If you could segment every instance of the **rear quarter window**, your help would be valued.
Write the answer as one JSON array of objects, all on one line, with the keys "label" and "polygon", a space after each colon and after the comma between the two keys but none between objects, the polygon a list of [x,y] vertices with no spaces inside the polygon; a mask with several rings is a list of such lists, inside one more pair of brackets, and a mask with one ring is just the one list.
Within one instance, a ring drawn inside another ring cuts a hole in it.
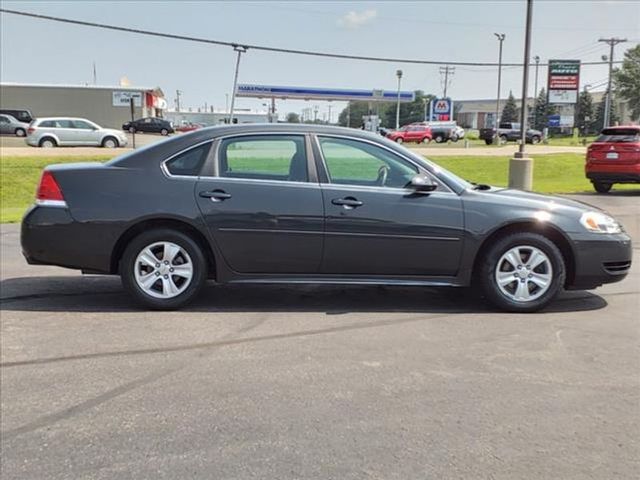
[{"label": "rear quarter window", "polygon": [[640,130],[634,129],[604,129],[601,134],[596,140],[596,142],[617,143],[635,143],[640,142]]},{"label": "rear quarter window", "polygon": [[190,176],[197,176],[199,175],[211,147],[211,143],[205,143],[205,144],[192,148],[172,158],[165,163],[165,167],[171,175]]}]

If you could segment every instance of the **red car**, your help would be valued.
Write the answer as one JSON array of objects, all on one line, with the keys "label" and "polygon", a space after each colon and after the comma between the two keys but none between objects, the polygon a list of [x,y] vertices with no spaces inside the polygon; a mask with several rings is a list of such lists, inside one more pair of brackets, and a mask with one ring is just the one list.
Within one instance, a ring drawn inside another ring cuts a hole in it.
[{"label": "red car", "polygon": [[416,124],[405,126],[400,129],[387,134],[387,138],[398,143],[409,142],[428,143],[432,138],[432,133],[429,126]]},{"label": "red car", "polygon": [[193,131],[204,127],[203,126],[202,124],[194,123],[187,123],[179,126],[175,128],[176,131],[184,133],[187,132]]},{"label": "red car", "polygon": [[604,129],[594,143],[590,145],[587,151],[585,171],[587,177],[592,183],[596,191],[600,193],[606,193],[610,191],[614,183],[640,183],[640,126],[619,126]]}]

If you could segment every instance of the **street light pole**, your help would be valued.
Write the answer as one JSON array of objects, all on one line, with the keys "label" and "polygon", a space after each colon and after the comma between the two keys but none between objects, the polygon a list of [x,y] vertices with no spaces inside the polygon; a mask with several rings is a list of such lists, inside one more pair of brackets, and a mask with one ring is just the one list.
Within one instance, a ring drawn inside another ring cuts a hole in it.
[{"label": "street light pole", "polygon": [[522,92],[521,117],[520,122],[521,134],[519,150],[510,161],[509,168],[509,187],[524,190],[532,190],[533,159],[527,157],[525,152],[526,144],[527,122],[527,106],[530,52],[533,0],[527,0],[526,26],[525,35]]},{"label": "street light pole", "polygon": [[247,47],[242,46],[238,45],[234,45],[234,49],[237,53],[237,57],[234,77],[233,88],[231,96],[231,102],[229,114],[229,124],[233,124],[234,112],[234,107],[236,94],[237,84],[241,54],[247,52]]},{"label": "street light pole", "polygon": [[397,70],[396,74],[398,78],[397,98],[396,117],[396,129],[397,131],[400,127],[399,122],[400,114],[400,97],[401,79],[403,74],[402,70]]},{"label": "street light pole", "polygon": [[539,66],[540,58],[537,54],[534,58],[535,64],[536,62],[535,75],[534,92],[533,99],[534,97],[534,102],[533,109],[534,107],[533,118],[533,124],[534,124],[533,128],[537,128],[534,126],[537,125],[537,115],[536,102],[538,95],[538,70]]},{"label": "street light pole", "polygon": [[498,130],[499,126],[500,106],[501,75],[502,61],[503,42],[506,36],[505,34],[493,33],[498,38],[499,42],[499,54],[498,77],[497,97],[495,119],[494,118],[495,127],[495,136],[494,140],[497,145],[499,142],[499,137]]},{"label": "street light pole", "polygon": [[610,119],[610,115],[612,99],[612,74],[614,51],[614,47],[619,43],[623,43],[627,41],[627,39],[611,38],[608,39],[602,38],[597,41],[600,42],[607,43],[610,47],[609,62],[608,85],[606,94],[605,105],[603,128],[609,127]]}]

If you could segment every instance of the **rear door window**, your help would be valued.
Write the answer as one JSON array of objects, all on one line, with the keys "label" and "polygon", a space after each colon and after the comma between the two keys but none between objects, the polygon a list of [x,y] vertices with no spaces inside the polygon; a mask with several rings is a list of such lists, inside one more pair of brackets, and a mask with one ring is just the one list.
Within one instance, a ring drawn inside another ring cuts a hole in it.
[{"label": "rear door window", "polygon": [[70,120],[61,119],[55,121],[55,127],[58,128],[70,128],[68,129],[74,128],[73,122]]},{"label": "rear door window", "polygon": [[226,139],[221,142],[219,153],[219,176],[224,177],[287,181],[308,182],[307,159],[305,137],[301,135],[259,135],[230,138]]}]

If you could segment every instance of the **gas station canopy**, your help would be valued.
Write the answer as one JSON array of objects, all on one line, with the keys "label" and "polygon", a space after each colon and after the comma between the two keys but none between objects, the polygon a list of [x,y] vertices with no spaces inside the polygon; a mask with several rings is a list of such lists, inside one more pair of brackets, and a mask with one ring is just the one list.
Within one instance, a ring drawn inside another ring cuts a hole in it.
[{"label": "gas station canopy", "polygon": [[261,85],[249,84],[238,84],[236,94],[239,97],[308,100],[364,101],[373,102],[395,102],[399,101],[405,103],[414,101],[416,95],[411,91],[368,90],[319,88]]}]

